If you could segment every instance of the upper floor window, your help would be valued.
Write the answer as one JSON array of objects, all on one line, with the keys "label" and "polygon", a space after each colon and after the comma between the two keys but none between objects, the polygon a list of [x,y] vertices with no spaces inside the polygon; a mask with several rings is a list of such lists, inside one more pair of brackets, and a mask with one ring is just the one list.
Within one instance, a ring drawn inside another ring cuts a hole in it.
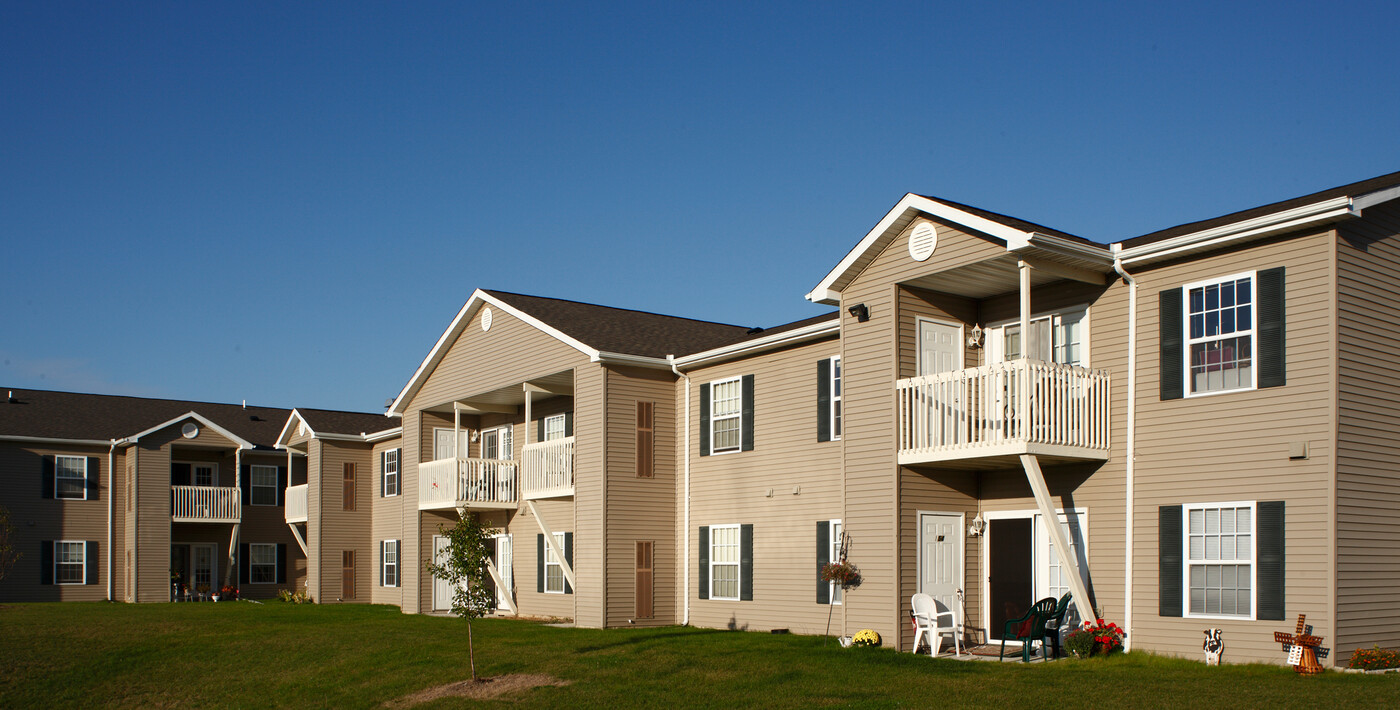
[{"label": "upper floor window", "polygon": [[841,356],[832,357],[832,382],[831,386],[832,408],[832,440],[840,439],[842,432],[842,401],[841,378]]},{"label": "upper floor window", "polygon": [[250,501],[252,505],[269,506],[278,504],[278,470],[276,466],[253,465],[250,472],[251,478]]},{"label": "upper floor window", "polygon": [[711,383],[711,453],[718,453],[741,450],[742,401],[741,379],[737,378]]},{"label": "upper floor window", "polygon": [[555,415],[549,416],[544,419],[544,432],[543,441],[550,441],[565,438],[566,434],[566,415],[561,413]]},{"label": "upper floor window", "polygon": [[381,468],[381,497],[399,496],[399,467],[400,449],[390,449],[381,452],[380,458]]},{"label": "upper floor window", "polygon": [[54,471],[55,475],[55,497],[62,499],[85,499],[87,488],[87,457],[57,455],[55,459]]},{"label": "upper floor window", "polygon": [[1197,394],[1255,388],[1255,369],[1253,365],[1254,325],[1253,272],[1219,280],[1189,284],[1184,288],[1185,296],[1188,393]]},{"label": "upper floor window", "polygon": [[1011,361],[1021,357],[1023,344],[1027,347],[1027,358],[1070,365],[1081,365],[1084,359],[1083,336],[1083,322],[1086,311],[1081,309],[1044,315],[1030,319],[1029,336],[1023,339],[1019,322],[1007,323],[989,329],[988,338],[990,357],[993,362]]},{"label": "upper floor window", "polygon": [[512,428],[509,425],[482,431],[481,438],[482,458],[486,459],[507,460],[513,459]]}]

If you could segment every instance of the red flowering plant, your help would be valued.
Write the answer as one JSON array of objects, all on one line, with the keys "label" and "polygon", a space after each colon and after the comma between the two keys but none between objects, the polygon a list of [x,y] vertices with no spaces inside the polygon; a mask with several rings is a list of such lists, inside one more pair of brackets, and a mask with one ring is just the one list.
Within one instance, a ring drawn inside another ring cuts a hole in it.
[{"label": "red flowering plant", "polygon": [[222,599],[227,600],[237,600],[239,592],[238,589],[230,585],[226,585],[221,588],[220,593]]},{"label": "red flowering plant", "polygon": [[1064,641],[1065,649],[1077,657],[1086,658],[1095,655],[1108,655],[1122,650],[1125,632],[1115,624],[1097,618],[1094,622],[1085,621],[1080,628],[1069,634]]},{"label": "red flowering plant", "polygon": [[861,583],[861,576],[858,568],[846,561],[827,563],[821,570],[821,577],[823,581],[834,583],[845,589],[857,586]]}]

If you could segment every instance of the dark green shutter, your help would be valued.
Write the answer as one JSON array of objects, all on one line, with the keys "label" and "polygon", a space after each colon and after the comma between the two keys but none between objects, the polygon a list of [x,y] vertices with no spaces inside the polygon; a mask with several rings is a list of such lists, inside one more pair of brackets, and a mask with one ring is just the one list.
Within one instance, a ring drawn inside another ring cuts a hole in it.
[{"label": "dark green shutter", "polygon": [[246,506],[251,505],[251,465],[243,465],[240,469],[240,486],[242,490],[242,504]]},{"label": "dark green shutter", "polygon": [[100,496],[100,460],[96,457],[87,457],[86,462],[86,500],[99,500]]},{"label": "dark green shutter", "polygon": [[[564,554],[565,562],[571,569],[573,564],[573,532],[566,532],[564,535]],[[564,582],[565,587],[564,590],[565,594],[572,594],[573,590],[566,576]]]},{"label": "dark green shutter", "polygon": [[401,572],[403,565],[404,552],[402,540],[394,540],[396,553],[396,561],[393,573],[393,583],[395,587],[401,586]]},{"label": "dark green shutter", "polygon": [[1259,272],[1256,291],[1258,340],[1257,351],[1259,371],[1257,383],[1259,388],[1276,387],[1286,385],[1284,267],[1279,267]]},{"label": "dark green shutter", "polygon": [[40,571],[40,583],[44,585],[50,585],[54,584],[54,541],[46,540],[41,542],[40,559],[41,570]]},{"label": "dark green shutter", "polygon": [[381,486],[380,497],[387,497],[387,458],[388,450],[380,452],[380,466],[379,466],[381,482]]},{"label": "dark green shutter", "polygon": [[740,601],[753,601],[753,524],[741,524],[740,532]]},{"label": "dark green shutter", "polygon": [[285,543],[277,543],[277,561],[276,582],[283,585],[286,581],[287,551]]},{"label": "dark green shutter", "polygon": [[380,543],[378,563],[380,572],[379,576],[379,586],[383,587],[387,585],[385,560],[386,560],[387,541],[382,539]]},{"label": "dark green shutter", "polygon": [[710,427],[710,392],[711,388],[709,384],[701,384],[700,389],[699,444],[701,457],[710,455],[710,440],[711,436]]},{"label": "dark green shutter", "polygon": [[544,593],[545,589],[545,574],[546,544],[543,534],[537,534],[537,593]]},{"label": "dark green shutter", "polygon": [[98,541],[86,541],[85,552],[85,585],[95,585],[99,584],[99,558],[100,554]]},{"label": "dark green shutter", "polygon": [[698,599],[709,599],[709,565],[710,559],[709,526],[700,526],[698,536],[699,550],[698,561]]},{"label": "dark green shutter", "polygon": [[281,506],[285,504],[284,495],[289,482],[289,478],[288,469],[284,466],[278,468],[278,488],[276,492],[276,497],[277,505]]},{"label": "dark green shutter", "polygon": [[823,359],[818,362],[818,374],[817,397],[818,408],[817,417],[817,441],[822,442],[831,441],[831,359]]},{"label": "dark green shutter", "polygon": [[240,582],[247,585],[250,581],[250,572],[249,545],[246,543],[239,543],[239,568]]},{"label": "dark green shutter", "polygon": [[1285,529],[1284,501],[1258,502],[1257,509],[1257,541],[1258,559],[1257,580],[1258,586],[1257,595],[1258,605],[1256,617],[1260,620],[1283,620],[1285,616]]},{"label": "dark green shutter", "polygon": [[573,430],[573,421],[574,417],[572,412],[564,412],[564,436],[569,437],[574,435]]},{"label": "dark green shutter", "polygon": [[821,579],[822,570],[830,561],[830,534],[831,530],[830,521],[817,521],[817,604],[830,604],[830,583]]},{"label": "dark green shutter", "polygon": [[1184,351],[1182,311],[1182,292],[1179,288],[1162,291],[1159,295],[1159,333],[1160,349],[1159,362],[1160,400],[1178,399],[1184,397]]},{"label": "dark green shutter", "polygon": [[51,455],[45,455],[41,457],[42,462],[41,471],[41,497],[48,499],[55,498],[55,457]]},{"label": "dark green shutter", "polygon": [[754,449],[754,375],[746,375],[742,377],[741,392],[742,399],[741,408],[741,422],[742,428],[741,451],[750,451]]},{"label": "dark green shutter", "polygon": [[1182,590],[1183,567],[1182,532],[1182,506],[1160,506],[1159,511],[1159,616],[1168,617],[1181,617],[1183,613]]}]

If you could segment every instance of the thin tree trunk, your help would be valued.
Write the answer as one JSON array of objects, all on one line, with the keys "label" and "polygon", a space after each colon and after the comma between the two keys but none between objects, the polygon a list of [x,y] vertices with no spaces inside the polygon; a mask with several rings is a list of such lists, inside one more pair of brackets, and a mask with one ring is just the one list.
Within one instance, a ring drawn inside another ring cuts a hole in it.
[{"label": "thin tree trunk", "polygon": [[473,682],[477,681],[477,676],[474,663],[474,650],[472,638],[472,629],[470,619],[468,616],[469,656]]}]

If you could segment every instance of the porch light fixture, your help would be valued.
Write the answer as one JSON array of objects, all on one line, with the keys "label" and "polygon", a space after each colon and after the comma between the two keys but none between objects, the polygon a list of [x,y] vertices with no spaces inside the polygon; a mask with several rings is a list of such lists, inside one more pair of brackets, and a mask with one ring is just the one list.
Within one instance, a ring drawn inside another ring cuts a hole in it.
[{"label": "porch light fixture", "polygon": [[850,306],[847,310],[851,316],[856,318],[858,322],[865,322],[869,320],[869,312],[867,306],[862,303]]},{"label": "porch light fixture", "polygon": [[979,512],[968,527],[968,536],[977,537],[981,536],[985,529],[986,523]]},{"label": "porch light fixture", "polygon": [[978,348],[982,346],[984,338],[984,332],[980,325],[975,325],[967,337],[967,347]]}]

